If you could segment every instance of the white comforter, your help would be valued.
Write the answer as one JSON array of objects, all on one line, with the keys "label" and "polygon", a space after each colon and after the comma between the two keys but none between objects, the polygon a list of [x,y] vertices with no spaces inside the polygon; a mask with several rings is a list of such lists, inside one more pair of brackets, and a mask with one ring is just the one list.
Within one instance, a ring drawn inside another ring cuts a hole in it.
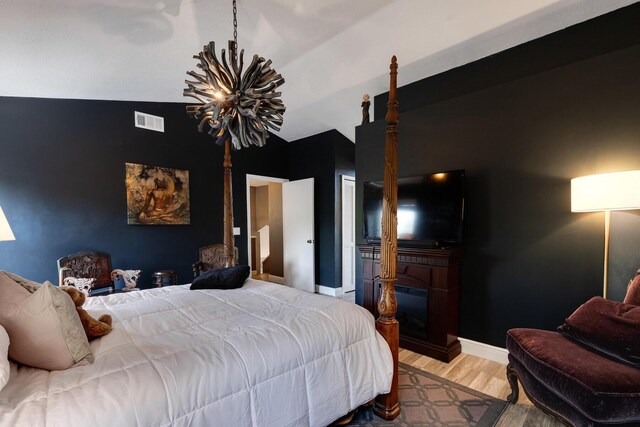
[{"label": "white comforter", "polygon": [[0,393],[0,426],[62,426],[66,427],[95,426],[254,426],[326,425],[377,395],[389,391],[392,366],[391,351],[375,329],[373,317],[365,309],[344,301],[299,291],[278,285],[249,279],[241,289],[228,291],[213,290],[191,291],[187,285],[88,299],[85,307],[95,316],[109,312],[114,320],[112,333],[91,343],[95,358],[94,364],[53,372],[13,365],[9,382]]}]

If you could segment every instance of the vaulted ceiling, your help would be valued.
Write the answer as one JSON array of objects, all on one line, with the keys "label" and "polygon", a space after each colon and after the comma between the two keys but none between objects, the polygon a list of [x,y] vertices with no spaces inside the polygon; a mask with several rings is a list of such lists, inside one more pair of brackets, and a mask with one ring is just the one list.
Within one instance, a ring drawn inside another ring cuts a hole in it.
[{"label": "vaulted ceiling", "polygon": [[[285,77],[282,97],[287,107],[281,138],[292,140],[335,128],[352,140],[361,118],[360,105],[363,92],[373,95],[387,91],[389,58],[395,54],[399,62],[399,86],[464,64],[630,4],[638,0],[256,0],[238,0],[238,42],[249,57],[255,53],[273,60],[273,67]],[[196,69],[193,57],[209,40],[215,40],[219,51],[232,37],[232,0],[7,0],[0,7],[0,96],[11,96],[171,102],[191,102],[182,96],[187,70]]]}]

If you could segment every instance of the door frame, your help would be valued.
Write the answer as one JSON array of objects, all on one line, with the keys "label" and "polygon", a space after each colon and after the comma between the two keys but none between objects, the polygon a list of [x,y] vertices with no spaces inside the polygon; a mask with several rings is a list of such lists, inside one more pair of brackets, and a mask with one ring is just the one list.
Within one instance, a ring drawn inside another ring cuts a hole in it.
[{"label": "door frame", "polygon": [[253,180],[257,180],[265,182],[278,183],[282,183],[289,182],[288,179],[272,177],[250,174],[246,174],[246,199],[247,227],[246,231],[247,237],[247,246],[248,264],[250,268],[250,271],[253,271],[253,267],[251,261],[252,257],[251,248],[251,192],[250,194],[251,182]]},{"label": "door frame", "polygon": [[355,185],[356,180],[355,177],[346,175],[341,175],[341,234],[340,238],[341,258],[341,288],[343,292],[352,292],[356,289],[345,291],[344,286],[344,274],[345,276],[344,267],[345,261],[344,246],[344,240],[345,230],[344,223],[345,191],[345,182],[353,182],[353,190],[352,195],[353,199],[352,203],[353,209],[352,227],[353,237],[353,256],[351,261],[353,282],[355,287],[355,190],[356,190]]}]

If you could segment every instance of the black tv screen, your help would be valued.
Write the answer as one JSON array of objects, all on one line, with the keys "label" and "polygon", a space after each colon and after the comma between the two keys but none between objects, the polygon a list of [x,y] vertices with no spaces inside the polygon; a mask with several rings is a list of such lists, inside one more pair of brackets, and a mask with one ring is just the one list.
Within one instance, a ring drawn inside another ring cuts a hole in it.
[{"label": "black tv screen", "polygon": [[[464,170],[451,171],[398,179],[398,240],[410,245],[435,247],[458,246],[462,245],[462,235],[464,211],[464,197],[465,189],[464,180],[465,174]],[[382,181],[364,182],[363,201],[363,210],[364,220],[363,237],[372,244],[381,239],[381,228],[383,185]]]}]

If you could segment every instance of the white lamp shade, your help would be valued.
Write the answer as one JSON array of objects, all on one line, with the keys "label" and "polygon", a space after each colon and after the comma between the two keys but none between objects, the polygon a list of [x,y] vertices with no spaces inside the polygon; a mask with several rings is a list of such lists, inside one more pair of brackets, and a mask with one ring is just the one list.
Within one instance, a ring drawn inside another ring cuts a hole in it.
[{"label": "white lamp shade", "polygon": [[615,210],[625,210],[640,209],[640,170],[633,171],[625,171],[586,176],[575,178],[571,180],[571,208],[572,212],[581,212]]},{"label": "white lamp shade", "polygon": [[3,212],[1,206],[0,208],[0,241],[15,240],[15,237]]}]

